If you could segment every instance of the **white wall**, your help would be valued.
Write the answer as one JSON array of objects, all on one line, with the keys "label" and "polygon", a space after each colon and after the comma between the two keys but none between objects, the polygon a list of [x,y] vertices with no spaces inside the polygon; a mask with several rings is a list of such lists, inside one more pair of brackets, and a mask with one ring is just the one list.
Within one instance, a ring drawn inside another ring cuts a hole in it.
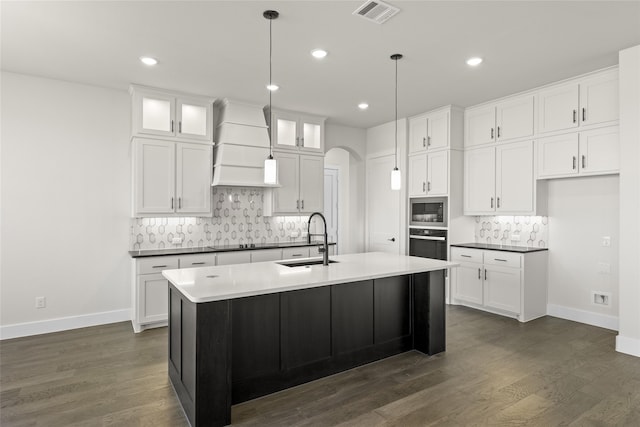
[{"label": "white wall", "polygon": [[640,357],[640,194],[640,45],[619,52],[620,94],[620,142],[621,146],[620,185],[620,279],[619,287],[620,299],[620,321],[619,334],[616,340],[616,350]]},{"label": "white wall", "polygon": [[329,151],[333,148],[342,148],[349,153],[348,193],[349,198],[347,210],[348,218],[342,224],[347,226],[342,228],[347,233],[346,237],[340,234],[340,239],[347,245],[341,248],[341,253],[350,253],[365,252],[365,230],[363,218],[365,217],[365,168],[366,146],[366,131],[362,129],[338,125],[326,124],[325,129],[325,152]]},{"label": "white wall", "polygon": [[[1,102],[2,106],[1,251],[1,308],[0,321],[2,338],[13,336],[129,319],[130,307],[129,269],[130,258],[127,253],[129,241],[130,161],[128,140],[130,129],[130,102],[127,92],[3,72]],[[47,308],[35,309],[36,296],[46,296]]]},{"label": "white wall", "polygon": [[[548,225],[549,269],[548,296],[549,314],[616,330],[618,326],[618,291],[619,193],[619,179],[617,175],[558,179],[548,181]],[[602,291],[612,294],[609,307],[592,304],[592,291]],[[599,263],[610,264],[610,274],[599,273]],[[603,247],[601,239],[605,236],[611,237],[611,247]]]}]

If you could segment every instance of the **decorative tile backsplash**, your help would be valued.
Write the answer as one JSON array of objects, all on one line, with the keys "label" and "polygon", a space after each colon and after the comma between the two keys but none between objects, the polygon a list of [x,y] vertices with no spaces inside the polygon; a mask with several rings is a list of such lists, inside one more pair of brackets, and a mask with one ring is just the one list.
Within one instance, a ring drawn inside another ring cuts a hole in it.
[{"label": "decorative tile backsplash", "polygon": [[[131,218],[130,229],[130,250],[159,249],[181,247],[202,247],[211,246],[218,247],[268,243],[297,242],[306,241],[306,236],[308,216],[264,217],[262,212],[263,204],[263,189],[257,188],[225,187],[214,187],[212,191],[213,217],[174,217],[152,218]],[[182,238],[182,244],[173,244],[172,240],[176,237]],[[299,236],[292,239],[291,234]]]},{"label": "decorative tile backsplash", "polygon": [[[548,248],[548,217],[544,216],[477,216],[475,219],[475,243],[482,243],[499,244],[508,245],[536,247]],[[512,240],[519,235],[519,240]]]}]

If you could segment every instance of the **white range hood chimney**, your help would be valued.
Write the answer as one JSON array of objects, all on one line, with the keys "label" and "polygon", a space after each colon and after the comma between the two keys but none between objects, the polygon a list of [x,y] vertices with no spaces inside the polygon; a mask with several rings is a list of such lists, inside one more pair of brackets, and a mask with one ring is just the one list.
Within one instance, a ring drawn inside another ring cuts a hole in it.
[{"label": "white range hood chimney", "polygon": [[280,186],[264,184],[264,161],[269,155],[269,130],[267,126],[262,106],[253,105],[227,99],[225,99],[214,104],[215,135],[213,180],[212,186],[274,187]]}]

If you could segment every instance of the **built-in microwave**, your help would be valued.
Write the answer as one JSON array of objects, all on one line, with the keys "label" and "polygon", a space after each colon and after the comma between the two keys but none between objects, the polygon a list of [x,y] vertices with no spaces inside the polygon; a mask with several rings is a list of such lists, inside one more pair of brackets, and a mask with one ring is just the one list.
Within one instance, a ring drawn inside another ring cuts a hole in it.
[{"label": "built-in microwave", "polygon": [[430,226],[447,227],[447,198],[442,198],[414,198],[410,199],[410,226]]}]

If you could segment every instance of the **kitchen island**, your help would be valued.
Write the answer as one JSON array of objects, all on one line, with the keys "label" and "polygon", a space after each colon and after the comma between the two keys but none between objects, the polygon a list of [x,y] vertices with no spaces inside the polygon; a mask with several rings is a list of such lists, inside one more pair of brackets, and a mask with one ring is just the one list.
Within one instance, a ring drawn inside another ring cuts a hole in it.
[{"label": "kitchen island", "polygon": [[169,376],[187,416],[192,426],[223,426],[231,423],[231,405],[248,400],[413,349],[430,355],[445,351],[444,292],[444,271],[458,264],[437,260],[382,253],[363,253],[334,256],[330,265],[286,266],[281,261],[162,271],[169,282]]}]

